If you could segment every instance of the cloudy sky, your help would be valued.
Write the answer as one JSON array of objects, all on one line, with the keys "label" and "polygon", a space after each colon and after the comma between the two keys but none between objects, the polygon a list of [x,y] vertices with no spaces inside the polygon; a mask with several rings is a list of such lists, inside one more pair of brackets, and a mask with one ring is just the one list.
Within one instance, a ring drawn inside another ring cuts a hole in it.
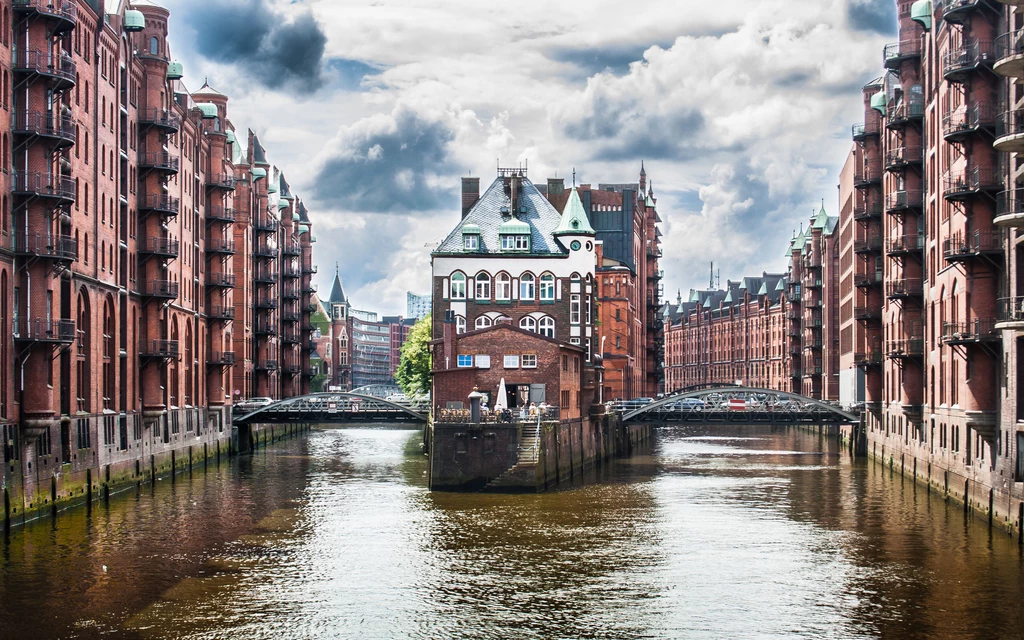
[{"label": "cloudy sky", "polygon": [[644,160],[664,221],[666,292],[707,285],[709,261],[720,267],[722,280],[784,268],[784,243],[824,198],[827,211],[836,212],[838,172],[850,147],[850,125],[862,118],[859,87],[880,73],[882,46],[895,36],[895,0],[645,0],[580,0],[497,3],[469,0],[163,0],[172,13],[171,51],[186,67],[186,86],[197,89],[205,79],[229,96],[234,126],[254,129],[312,211],[321,291],[328,291],[337,261],[350,298],[359,307],[404,314],[405,292],[429,290],[429,249],[446,236],[459,218],[459,177],[472,174],[491,181],[495,165],[527,163],[534,182],[576,171],[580,182],[633,182]]}]

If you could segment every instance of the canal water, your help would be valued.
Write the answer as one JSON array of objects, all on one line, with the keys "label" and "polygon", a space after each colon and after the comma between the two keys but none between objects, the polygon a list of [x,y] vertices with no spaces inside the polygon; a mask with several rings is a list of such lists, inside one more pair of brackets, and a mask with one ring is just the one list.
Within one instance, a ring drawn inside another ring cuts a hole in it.
[{"label": "canal water", "polygon": [[829,439],[790,428],[675,428],[661,429],[652,445],[639,455],[609,464],[568,488],[539,495],[440,494],[426,491],[426,465],[416,431],[358,429],[319,431],[240,459],[168,480],[11,531],[0,546],[0,638],[654,638],[1006,638],[1024,635],[1024,563],[1016,541],[964,516],[962,509],[872,463],[851,460]]}]

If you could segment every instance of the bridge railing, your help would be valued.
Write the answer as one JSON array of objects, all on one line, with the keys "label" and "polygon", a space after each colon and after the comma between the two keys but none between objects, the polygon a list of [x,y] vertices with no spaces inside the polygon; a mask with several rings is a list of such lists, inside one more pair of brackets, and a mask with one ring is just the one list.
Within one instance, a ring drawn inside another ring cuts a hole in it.
[{"label": "bridge railing", "polygon": [[541,421],[556,421],[560,419],[560,408],[556,406],[546,406],[542,409],[538,408],[534,411],[524,411],[520,409],[492,410],[481,410],[480,421],[473,423],[469,409],[460,409],[436,408],[434,412],[434,422],[438,424],[501,424],[536,423],[539,417]]}]

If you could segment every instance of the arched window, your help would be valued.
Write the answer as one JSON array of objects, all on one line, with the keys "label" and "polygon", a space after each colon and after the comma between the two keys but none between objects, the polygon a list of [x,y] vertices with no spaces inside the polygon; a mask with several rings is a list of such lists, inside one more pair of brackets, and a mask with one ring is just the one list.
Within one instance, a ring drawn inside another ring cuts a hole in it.
[{"label": "arched window", "polygon": [[553,301],[555,298],[555,279],[553,275],[549,273],[544,273],[540,279],[540,301]]},{"label": "arched window", "polygon": [[466,318],[462,316],[456,316],[455,320],[456,328],[456,334],[461,334],[466,333],[467,325]]},{"label": "arched window", "polygon": [[460,272],[455,272],[451,277],[451,298],[454,300],[464,300],[466,297],[466,276]]},{"label": "arched window", "polygon": [[478,329],[486,328],[492,326],[493,323],[490,317],[484,315],[478,317],[475,322],[475,328]]},{"label": "arched window", "polygon": [[536,294],[535,289],[535,277],[529,273],[523,273],[520,278],[520,300],[526,301],[530,301],[534,300]]},{"label": "arched window", "polygon": [[157,37],[153,36],[150,40],[150,54],[155,55],[159,55],[159,41]]},{"label": "arched window", "polygon": [[533,332],[537,332],[537,322],[535,318],[530,316],[526,316],[521,319],[519,324],[520,328]]},{"label": "arched window", "polygon": [[193,403],[192,397],[194,376],[193,375],[195,368],[193,360],[192,337],[192,330],[190,321],[186,321],[185,330],[185,342],[183,351],[184,355],[183,361],[185,364],[184,404],[190,407]]},{"label": "arched window", "polygon": [[78,349],[76,367],[77,406],[79,411],[87,413],[91,411],[90,395],[91,365],[90,359],[91,353],[91,341],[92,335],[91,328],[89,302],[84,287],[79,295],[77,326],[78,338],[77,343]]},{"label": "arched window", "polygon": [[490,288],[491,290],[491,280],[489,275],[485,272],[479,272],[475,279],[475,298],[478,300],[489,300],[491,297]]},{"label": "arched window", "polygon": [[509,275],[503,272],[498,274],[495,278],[495,298],[498,300],[511,300],[511,279]]},{"label": "arched window", "polygon": [[549,338],[555,338],[555,321],[551,316],[546,316],[541,318],[538,324],[539,334]]},{"label": "arched window", "polygon": [[[179,360],[176,358],[172,358],[168,370],[167,401],[169,407],[177,408],[179,405]],[[173,319],[171,325],[170,338],[172,342],[179,342],[179,336],[177,319]]]},{"label": "arched window", "polygon": [[114,349],[115,333],[113,304],[109,296],[104,305],[103,332],[103,366],[102,371],[103,381],[102,385],[103,391],[103,408],[112,410],[115,395],[114,372],[115,360]]}]

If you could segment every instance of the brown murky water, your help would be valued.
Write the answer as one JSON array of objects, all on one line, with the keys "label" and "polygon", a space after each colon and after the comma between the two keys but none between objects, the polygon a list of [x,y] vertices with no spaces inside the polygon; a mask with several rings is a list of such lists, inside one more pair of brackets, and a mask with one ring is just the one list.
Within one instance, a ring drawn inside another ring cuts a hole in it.
[{"label": "brown murky water", "polygon": [[664,429],[647,453],[606,466],[577,487],[539,495],[430,494],[425,488],[425,459],[416,451],[417,433],[391,430],[328,430],[152,487],[12,531],[0,548],[0,638],[132,637],[137,638],[770,638],[995,638],[1024,637],[1024,562],[1015,540],[964,517],[962,510],[877,466],[845,457],[830,440],[795,430],[752,428]]}]

